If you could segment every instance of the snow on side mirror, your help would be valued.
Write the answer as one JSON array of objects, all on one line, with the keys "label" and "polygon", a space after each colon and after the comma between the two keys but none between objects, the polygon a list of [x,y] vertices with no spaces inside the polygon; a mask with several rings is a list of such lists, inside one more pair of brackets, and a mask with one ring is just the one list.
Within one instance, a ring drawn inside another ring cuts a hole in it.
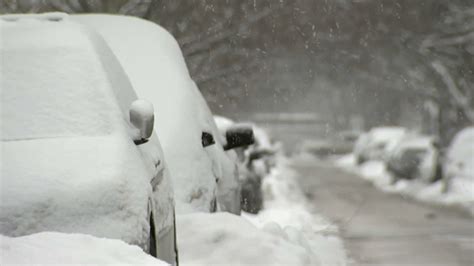
[{"label": "snow on side mirror", "polygon": [[236,124],[226,130],[226,137],[227,143],[224,147],[224,150],[228,150],[232,149],[246,146],[254,144],[255,140],[254,141],[254,136],[252,126],[244,124]]},{"label": "snow on side mirror", "polygon": [[134,140],[135,144],[139,145],[147,142],[151,136],[153,132],[154,122],[154,109],[152,104],[148,101],[139,99],[140,100],[136,100],[131,104],[129,113],[130,115],[130,121],[133,126],[138,129],[138,135],[134,136]]}]

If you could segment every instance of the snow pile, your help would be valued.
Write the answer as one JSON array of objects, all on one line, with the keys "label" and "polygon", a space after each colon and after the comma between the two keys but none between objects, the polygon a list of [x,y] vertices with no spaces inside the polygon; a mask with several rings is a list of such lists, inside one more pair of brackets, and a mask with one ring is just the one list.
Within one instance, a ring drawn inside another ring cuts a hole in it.
[{"label": "snow pile", "polygon": [[359,166],[355,165],[354,155],[350,154],[342,157],[335,161],[335,165],[356,174],[365,179],[371,182],[377,187],[382,190],[389,193],[395,193],[410,197],[421,201],[450,206],[458,206],[465,209],[474,215],[474,187],[472,183],[462,182],[465,180],[458,178],[453,178],[450,182],[449,191],[444,191],[445,185],[442,180],[429,184],[419,179],[409,180],[399,180],[393,184],[394,180],[391,174],[387,171],[384,163],[380,161],[369,161]]},{"label": "snow pile", "polygon": [[279,234],[269,233],[264,230],[260,230],[248,221],[242,217],[227,213],[216,213],[212,214],[204,213],[193,213],[193,214],[178,215],[178,242],[180,246],[180,264],[183,265],[260,265],[315,265],[308,253],[303,247],[290,241],[288,237],[283,236],[284,233]]},{"label": "snow pile", "polygon": [[339,167],[347,169],[351,169],[355,168],[356,164],[356,156],[352,153],[344,155],[343,155],[337,158],[338,159],[334,161],[335,165],[339,166]]},{"label": "snow pile", "polygon": [[260,211],[258,215],[245,214],[245,217],[258,227],[269,232],[289,238],[302,247],[306,249],[311,258],[313,265],[346,265],[346,256],[342,242],[337,236],[338,232],[337,227],[322,217],[310,212],[304,195],[296,181],[297,174],[288,167],[289,161],[282,157],[278,157],[277,162],[277,167],[272,170],[271,174],[263,179],[262,187],[264,200],[264,208]]},{"label": "snow pile", "polygon": [[263,210],[257,215],[243,214],[244,217],[223,213],[208,214],[204,213],[198,213],[178,215],[178,239],[180,247],[180,264],[185,265],[325,265],[346,265],[346,255],[341,241],[337,236],[337,228],[324,219],[308,211],[303,193],[299,188],[295,180],[296,174],[288,168],[284,159],[279,158],[277,167],[263,181],[263,189],[265,201]]},{"label": "snow pile", "polygon": [[379,161],[369,161],[367,162],[362,164],[358,170],[359,170],[359,174],[366,179],[371,181],[375,184],[381,186],[386,186],[391,184],[392,180],[390,173],[386,170],[386,166],[383,162]]},{"label": "snow pile", "polygon": [[127,244],[120,240],[97,238],[89,235],[75,234],[67,234],[52,232],[45,232],[21,237],[13,238],[0,235],[0,264],[5,265],[18,265],[22,264],[31,265],[67,265],[71,264],[78,265],[139,265],[162,266],[169,265],[166,263],[158,260],[143,252],[139,247]]}]

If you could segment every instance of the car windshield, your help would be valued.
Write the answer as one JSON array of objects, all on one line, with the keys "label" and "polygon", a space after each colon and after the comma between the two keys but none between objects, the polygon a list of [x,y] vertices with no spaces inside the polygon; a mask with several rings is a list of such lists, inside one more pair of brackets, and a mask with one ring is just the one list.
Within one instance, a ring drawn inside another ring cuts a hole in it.
[{"label": "car windshield", "polygon": [[106,95],[108,83],[100,71],[100,62],[86,49],[77,49],[73,47],[58,49],[37,49],[19,48],[6,49],[2,47],[1,90],[1,124],[2,140],[11,140],[45,138],[98,135],[104,135],[111,131],[110,113],[111,107],[110,98]]}]

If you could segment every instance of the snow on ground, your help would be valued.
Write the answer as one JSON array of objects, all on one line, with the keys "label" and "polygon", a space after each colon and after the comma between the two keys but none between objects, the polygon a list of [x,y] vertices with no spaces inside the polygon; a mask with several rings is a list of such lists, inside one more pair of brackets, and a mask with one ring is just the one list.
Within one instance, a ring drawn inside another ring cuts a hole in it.
[{"label": "snow on ground", "polygon": [[384,162],[378,161],[369,161],[359,166],[356,165],[354,155],[350,154],[342,157],[336,160],[335,164],[340,167],[349,171],[357,174],[363,178],[372,182],[375,186],[384,191],[390,193],[396,193],[426,202],[450,206],[459,206],[467,210],[474,216],[474,184],[460,178],[450,179],[450,186],[448,192],[443,192],[443,181],[439,181],[434,183],[429,184],[419,180],[400,180],[393,184],[391,174],[386,170]]},{"label": "snow on ground", "polygon": [[21,237],[12,238],[0,235],[0,264],[3,265],[101,265],[143,265],[164,266],[168,264],[152,257],[144,252],[137,246],[127,244],[120,240],[97,238],[89,235],[77,234],[68,234],[52,232],[45,232]]},{"label": "snow on ground", "polygon": [[293,243],[281,236],[260,230],[247,220],[239,216],[228,213],[193,213],[193,214],[178,215],[178,237],[180,260],[181,265],[296,265],[316,265],[311,260],[310,254],[302,247]]},{"label": "snow on ground", "polygon": [[313,261],[317,261],[322,265],[346,265],[346,255],[341,241],[337,235],[337,227],[324,218],[316,214],[310,212],[307,205],[306,199],[296,181],[297,175],[293,170],[288,167],[289,161],[280,156],[277,160],[277,166],[263,181],[262,186],[264,201],[264,208],[257,215],[245,214],[243,215],[258,227],[276,234],[280,233],[285,237],[292,239],[296,239],[299,244],[307,249],[308,253],[313,257]]},{"label": "snow on ground", "polygon": [[346,255],[341,241],[337,236],[337,228],[323,218],[308,211],[303,193],[299,188],[295,180],[296,175],[287,165],[284,159],[279,158],[277,166],[270,175],[264,178],[262,186],[264,197],[264,209],[257,215],[245,214],[238,216],[227,213],[196,213],[177,216],[178,241],[180,248],[180,264],[185,265],[326,265],[346,265]]}]

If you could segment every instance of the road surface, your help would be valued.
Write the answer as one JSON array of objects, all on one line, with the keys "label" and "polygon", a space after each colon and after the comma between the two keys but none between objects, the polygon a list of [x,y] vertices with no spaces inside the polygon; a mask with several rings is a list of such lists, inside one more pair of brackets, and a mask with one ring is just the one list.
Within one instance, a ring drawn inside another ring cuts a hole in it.
[{"label": "road surface", "polygon": [[323,215],[335,222],[339,227],[352,265],[442,265],[446,266],[463,265],[474,265],[474,221],[468,214],[456,209],[429,205],[396,195],[383,193],[363,179],[327,164],[309,161],[303,162],[294,161],[292,166],[300,174],[299,183],[312,204],[314,211]]}]

